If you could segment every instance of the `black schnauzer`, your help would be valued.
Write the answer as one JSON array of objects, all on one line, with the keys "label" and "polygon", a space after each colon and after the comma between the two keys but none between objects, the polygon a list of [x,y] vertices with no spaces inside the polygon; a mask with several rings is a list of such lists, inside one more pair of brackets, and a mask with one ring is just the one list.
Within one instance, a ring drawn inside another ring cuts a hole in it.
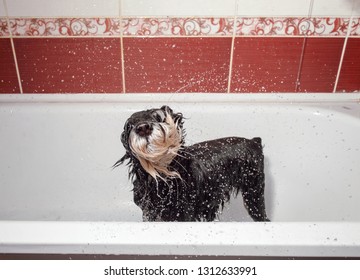
[{"label": "black schnauzer", "polygon": [[269,221],[266,214],[264,196],[264,159],[260,138],[249,139],[234,137],[224,138],[200,143],[190,146],[184,146],[184,140],[183,117],[181,113],[175,113],[168,106],[164,106],[159,109],[152,109],[134,113],[126,122],[120,138],[127,152],[113,167],[121,165],[125,160],[129,159],[129,175],[133,180],[134,202],[143,210],[143,221],[213,221],[217,216],[221,207],[229,200],[231,195],[237,196],[240,190],[242,194],[245,207],[254,221]]}]

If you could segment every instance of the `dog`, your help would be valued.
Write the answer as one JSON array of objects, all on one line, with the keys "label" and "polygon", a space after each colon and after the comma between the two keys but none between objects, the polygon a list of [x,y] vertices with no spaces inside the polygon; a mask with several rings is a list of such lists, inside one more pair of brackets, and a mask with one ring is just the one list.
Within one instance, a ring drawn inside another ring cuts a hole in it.
[{"label": "dog", "polygon": [[129,177],[133,182],[134,203],[141,208],[143,213],[143,221],[214,221],[218,216],[219,211],[224,207],[224,203],[229,201],[232,195],[236,197],[241,191],[244,205],[253,221],[269,221],[265,210],[264,189],[264,158],[262,148],[261,138],[248,139],[237,137],[230,137],[198,143],[191,146],[185,146],[185,129],[183,128],[184,118],[181,113],[176,113],[168,106],[137,112],[131,115],[124,125],[124,130],[121,135],[121,141],[126,151],[125,155],[113,165],[113,169],[128,160],[129,170]]}]

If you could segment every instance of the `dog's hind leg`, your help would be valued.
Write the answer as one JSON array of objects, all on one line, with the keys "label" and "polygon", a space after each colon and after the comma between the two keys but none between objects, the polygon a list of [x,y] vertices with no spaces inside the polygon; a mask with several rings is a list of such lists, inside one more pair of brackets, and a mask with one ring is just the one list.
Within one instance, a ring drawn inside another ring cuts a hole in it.
[{"label": "dog's hind leg", "polygon": [[259,222],[263,222],[270,221],[267,216],[265,207],[264,188],[264,181],[259,184],[242,191],[243,201],[244,201],[244,205],[252,219],[255,221]]}]

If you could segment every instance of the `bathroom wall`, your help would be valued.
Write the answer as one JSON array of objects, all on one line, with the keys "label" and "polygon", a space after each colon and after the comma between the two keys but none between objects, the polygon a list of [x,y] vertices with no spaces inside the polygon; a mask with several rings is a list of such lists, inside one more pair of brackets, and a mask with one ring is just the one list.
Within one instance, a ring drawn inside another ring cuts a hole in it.
[{"label": "bathroom wall", "polygon": [[0,93],[113,93],[180,92],[234,93],[313,92],[325,93],[340,92],[360,91],[360,0],[220,0],[61,0],[0,0]]}]

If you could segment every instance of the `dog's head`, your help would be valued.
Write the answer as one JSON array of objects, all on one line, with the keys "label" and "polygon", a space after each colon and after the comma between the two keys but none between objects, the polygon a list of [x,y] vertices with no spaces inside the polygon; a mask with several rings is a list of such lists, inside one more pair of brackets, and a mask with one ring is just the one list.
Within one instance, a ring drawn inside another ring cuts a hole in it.
[{"label": "dog's head", "polygon": [[151,175],[154,179],[166,177],[175,177],[180,175],[175,171],[169,170],[169,166],[172,161],[177,155],[183,144],[184,139],[183,122],[183,117],[181,113],[174,113],[170,107],[166,106],[156,109],[151,109],[134,113],[126,122],[124,126],[124,130],[121,135],[121,140],[126,150],[126,155],[113,166],[121,165],[127,159],[138,160],[145,171]]}]

